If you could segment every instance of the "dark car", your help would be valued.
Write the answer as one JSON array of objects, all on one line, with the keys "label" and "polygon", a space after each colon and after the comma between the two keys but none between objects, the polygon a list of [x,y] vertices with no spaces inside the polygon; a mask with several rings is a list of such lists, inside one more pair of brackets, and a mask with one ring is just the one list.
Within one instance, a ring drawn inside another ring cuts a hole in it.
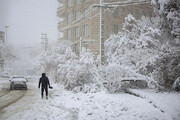
[{"label": "dark car", "polygon": [[27,83],[26,85],[27,79],[23,77],[13,77],[10,81],[9,79],[10,83],[10,90],[19,89],[23,89],[27,90]]}]

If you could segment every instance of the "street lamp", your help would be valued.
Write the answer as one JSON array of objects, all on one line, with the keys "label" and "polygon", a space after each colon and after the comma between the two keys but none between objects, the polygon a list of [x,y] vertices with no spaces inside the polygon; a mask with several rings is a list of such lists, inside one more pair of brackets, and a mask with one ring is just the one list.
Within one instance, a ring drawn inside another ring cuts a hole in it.
[{"label": "street lamp", "polygon": [[7,31],[9,27],[10,26],[4,26],[6,30],[6,36],[5,43],[7,43]]}]

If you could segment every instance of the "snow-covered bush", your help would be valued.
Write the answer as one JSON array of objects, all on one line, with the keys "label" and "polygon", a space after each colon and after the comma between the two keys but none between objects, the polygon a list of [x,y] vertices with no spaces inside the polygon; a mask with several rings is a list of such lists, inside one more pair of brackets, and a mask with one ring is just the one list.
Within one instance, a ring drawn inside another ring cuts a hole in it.
[{"label": "snow-covered bush", "polygon": [[147,79],[149,78],[145,76],[137,73],[133,70],[127,67],[120,65],[119,65],[115,63],[111,63],[106,66],[104,70],[104,79],[103,84],[104,82],[105,87],[108,91],[112,93],[116,92],[120,92],[126,90],[126,88],[141,88],[148,87],[148,82],[150,82],[152,81]]},{"label": "snow-covered bush", "polygon": [[169,41],[172,45],[176,44],[174,45],[179,45],[180,43],[180,18],[179,20],[180,16],[180,1],[178,0],[152,0],[152,4],[154,7],[156,13],[161,19],[161,25],[162,27],[161,32],[163,33],[162,36],[163,34],[163,39],[166,39],[166,41],[164,42]]},{"label": "snow-covered bush", "polygon": [[64,84],[66,89],[71,90],[78,91],[83,91],[85,92],[90,91],[92,90],[87,90],[87,88],[92,88],[88,85],[93,84],[99,85],[98,84],[98,72],[97,67],[95,63],[94,56],[92,52],[90,50],[86,49],[83,48],[82,53],[81,51],[80,58],[78,59],[70,59],[64,64],[60,65],[60,67],[63,73],[64,73],[63,78],[63,80],[62,80]]}]

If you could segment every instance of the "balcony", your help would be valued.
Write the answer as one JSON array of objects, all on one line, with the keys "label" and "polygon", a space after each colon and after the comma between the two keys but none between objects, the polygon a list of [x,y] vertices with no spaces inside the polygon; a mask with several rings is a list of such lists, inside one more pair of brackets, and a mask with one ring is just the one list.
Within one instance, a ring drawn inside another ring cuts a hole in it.
[{"label": "balcony", "polygon": [[64,21],[60,21],[59,23],[58,21],[58,30],[61,31],[63,30],[61,30],[64,26]]},{"label": "balcony", "polygon": [[62,0],[57,0],[58,2],[62,4]]},{"label": "balcony", "polygon": [[59,8],[58,6],[57,12],[57,16],[60,17],[62,16],[63,13],[64,15],[65,11],[65,7],[64,6],[60,6]]}]

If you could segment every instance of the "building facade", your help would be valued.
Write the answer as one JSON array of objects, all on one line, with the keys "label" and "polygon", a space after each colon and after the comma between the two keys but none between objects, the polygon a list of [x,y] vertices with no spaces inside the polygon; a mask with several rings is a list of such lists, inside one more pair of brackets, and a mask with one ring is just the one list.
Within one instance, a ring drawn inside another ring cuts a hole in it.
[{"label": "building facade", "polygon": [[4,31],[0,31],[0,44],[5,42],[5,32]]},{"label": "building facade", "polygon": [[[0,44],[4,44],[5,40],[5,32],[4,31],[0,31]],[[0,68],[1,74],[4,70],[4,60],[2,59],[0,59]],[[0,48],[0,49],[1,50],[0,52],[1,54],[2,48]],[[3,58],[1,56],[0,54],[0,58]]]},{"label": "building facade", "polygon": [[[147,16],[153,16],[153,10],[151,6],[149,1],[147,2],[140,2],[139,0],[135,0],[130,2],[127,0],[103,0],[103,6],[98,4],[100,4],[100,0],[58,0],[58,1],[60,5],[58,9],[57,10],[57,16],[61,18],[63,18],[59,21],[58,26],[58,31],[63,33],[63,36],[58,40],[69,40],[73,42],[72,47],[75,52],[78,56],[81,51],[81,48],[84,47],[90,49],[95,55],[95,56],[99,55],[101,50],[102,58],[103,60],[104,52],[104,41],[109,38],[110,34],[117,34],[122,28],[122,23],[123,23],[126,16],[130,13],[137,19],[141,18],[142,15]],[[101,27],[100,24],[100,15],[102,16],[101,23]],[[100,30],[101,32],[101,37],[100,36]],[[100,48],[100,44],[101,42],[101,47]],[[100,12],[101,10],[102,8],[102,12]],[[100,37],[101,41],[100,43]]]}]

